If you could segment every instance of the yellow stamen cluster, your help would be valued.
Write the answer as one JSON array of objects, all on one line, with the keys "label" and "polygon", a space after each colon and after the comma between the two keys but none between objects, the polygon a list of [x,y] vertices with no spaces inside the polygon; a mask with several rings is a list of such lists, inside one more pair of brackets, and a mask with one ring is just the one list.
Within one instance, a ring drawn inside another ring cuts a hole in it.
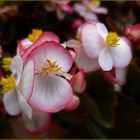
[{"label": "yellow stamen cluster", "polygon": [[28,35],[28,39],[32,42],[34,43],[40,36],[42,34],[42,30],[37,29],[33,29],[31,34]]},{"label": "yellow stamen cluster", "polygon": [[111,47],[117,47],[119,39],[119,37],[116,32],[109,32],[106,38],[106,44]]},{"label": "yellow stamen cluster", "polygon": [[61,67],[59,67],[56,61],[47,60],[47,65],[46,65],[39,71],[35,73],[38,74],[46,74],[55,73],[53,74],[60,72],[61,71]]},{"label": "yellow stamen cluster", "polygon": [[61,71],[61,67],[59,67],[56,61],[53,61],[47,60],[48,64],[48,66],[44,68],[43,69],[45,73],[50,74],[48,73],[53,73],[54,72],[55,73]]},{"label": "yellow stamen cluster", "polygon": [[9,71],[10,69],[10,65],[12,61],[12,58],[8,57],[4,57],[6,58],[3,58],[1,64],[2,64],[2,68],[6,71]]},{"label": "yellow stamen cluster", "polygon": [[98,7],[100,5],[100,1],[98,0],[91,0],[91,4]]},{"label": "yellow stamen cluster", "polygon": [[3,76],[0,82],[0,86],[2,86],[1,94],[2,93],[3,94],[15,88],[16,84],[15,83],[15,78],[11,75],[5,78]]},{"label": "yellow stamen cluster", "polygon": [[47,65],[44,66],[41,70],[36,72],[36,74],[48,74],[46,75],[50,74],[54,74],[65,77],[66,79],[70,80],[72,77],[73,76],[67,73],[62,71],[61,68],[62,67],[59,67],[56,61],[47,60]]}]

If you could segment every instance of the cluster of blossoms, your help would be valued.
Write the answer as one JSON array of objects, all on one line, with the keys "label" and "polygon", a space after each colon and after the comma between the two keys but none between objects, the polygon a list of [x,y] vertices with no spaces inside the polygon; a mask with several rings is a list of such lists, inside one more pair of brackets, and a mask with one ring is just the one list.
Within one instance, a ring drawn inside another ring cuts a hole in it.
[{"label": "cluster of blossoms", "polygon": [[8,62],[6,66],[10,65],[10,69],[13,74],[6,78],[2,78],[0,84],[3,86],[2,93],[5,93],[3,99],[5,108],[7,112],[11,115],[16,115],[22,112],[31,120],[33,111],[46,112],[46,117],[50,116],[50,113],[54,113],[59,111],[63,109],[68,110],[73,110],[78,106],[80,101],[78,96],[74,93],[82,92],[84,89],[84,78],[83,71],[76,72],[76,70],[72,70],[72,74],[68,73],[72,66],[74,61],[70,51],[66,49],[63,45],[60,44],[58,36],[51,32],[43,32],[39,30],[34,29],[32,34],[29,34],[28,38],[26,38],[18,42],[17,55],[11,60],[11,64]]},{"label": "cluster of blossoms", "polygon": [[[83,16],[85,20],[91,20],[82,24],[78,29],[76,39],[72,39],[64,42],[65,43],[60,43],[60,39],[55,33],[47,31],[43,32],[42,30],[34,29],[31,34],[27,37],[18,42],[17,52],[16,56],[12,59],[8,58],[3,61],[3,69],[10,70],[12,74],[6,78],[2,77],[0,84],[3,87],[1,92],[5,94],[4,95],[3,100],[5,109],[9,114],[14,116],[22,113],[25,118],[33,119],[34,115],[38,119],[42,120],[42,123],[48,126],[50,122],[51,113],[55,113],[64,110],[70,111],[76,109],[80,103],[80,98],[78,97],[78,93],[83,93],[86,88],[86,82],[83,74],[99,70],[104,72],[105,76],[110,79],[113,84],[123,85],[125,82],[125,72],[126,68],[130,62],[132,57],[131,45],[128,39],[123,36],[118,36],[117,32],[108,32],[108,31],[104,24],[97,21],[97,17],[95,13],[99,13],[106,14],[108,10],[103,7],[99,7],[100,3],[93,1],[87,1],[89,0],[77,3],[74,5],[75,11],[79,12],[81,16]],[[53,7],[46,7],[47,10],[54,10],[57,6],[57,11],[61,20],[65,17],[61,15],[60,9],[69,12],[73,12],[73,9],[69,6],[69,2],[64,1],[62,2],[55,2],[50,3]],[[115,71],[115,78],[110,73],[110,71]]]}]

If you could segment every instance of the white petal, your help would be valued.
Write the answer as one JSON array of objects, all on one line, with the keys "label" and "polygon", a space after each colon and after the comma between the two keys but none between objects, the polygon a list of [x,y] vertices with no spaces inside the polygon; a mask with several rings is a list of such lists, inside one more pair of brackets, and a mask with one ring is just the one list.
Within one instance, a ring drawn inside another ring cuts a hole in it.
[{"label": "white petal", "polygon": [[79,69],[83,69],[85,71],[83,72],[87,72],[96,71],[98,69],[99,69],[98,59],[97,61],[97,59],[93,59],[87,56],[87,55],[82,47],[82,46],[78,48],[76,52],[77,52],[76,58],[75,61]]},{"label": "white petal", "polygon": [[7,112],[11,115],[18,115],[21,111],[19,104],[19,103],[16,90],[14,89],[4,94],[3,103],[4,101],[4,106]]},{"label": "white petal", "polygon": [[113,63],[109,50],[107,46],[101,53],[99,57],[99,64],[104,71],[110,71],[111,70],[113,66]]},{"label": "white petal", "polygon": [[104,47],[105,46],[105,42],[103,38],[101,36],[97,30],[96,25],[97,24],[87,23],[83,25],[81,31],[81,37],[82,41],[81,42],[85,51],[88,56],[95,59],[96,58],[97,58]]},{"label": "white petal", "polygon": [[91,10],[94,12],[98,14],[107,14],[108,12],[107,8],[103,7],[95,7]]},{"label": "white petal", "polygon": [[16,84],[18,84],[20,79],[23,67],[23,62],[20,56],[16,55],[12,60],[12,62],[10,66],[10,68],[12,72],[12,73],[14,76],[16,80]]},{"label": "white petal", "polygon": [[30,119],[24,115],[23,116],[24,125],[27,130],[32,133],[36,134],[43,133],[45,130],[46,132],[50,124],[51,120],[51,114],[49,113],[43,112],[33,111],[32,118],[33,119]]},{"label": "white petal", "polygon": [[105,41],[106,39],[106,35],[107,37],[108,33],[107,29],[104,24],[100,23],[98,23],[96,24],[97,28],[97,29],[100,34],[104,39]]},{"label": "white petal", "polygon": [[127,66],[130,62],[132,57],[132,53],[130,47],[126,41],[122,38],[121,37],[118,43],[119,45],[117,47],[113,47],[111,48],[110,46],[110,51],[113,61],[114,66],[117,68],[123,68]]},{"label": "white petal", "polygon": [[94,13],[90,11],[86,11],[84,15],[83,16],[85,20],[91,20],[98,21],[98,17],[97,17],[95,13],[94,15]]},{"label": "white petal", "polygon": [[20,107],[22,111],[27,117],[31,119],[32,115],[32,109],[28,103],[26,101],[23,96],[19,93],[18,94],[18,98]]},{"label": "white petal", "polygon": [[71,39],[65,42],[65,43],[68,48],[77,48],[81,46],[80,42],[74,39]]},{"label": "white petal", "polygon": [[18,85],[17,86],[17,92],[18,92],[23,95],[23,96],[26,100],[30,100],[29,99],[31,96],[33,85],[34,71],[34,65],[32,61],[33,60],[28,60],[27,64],[26,62],[25,65],[25,66],[20,80]]},{"label": "white petal", "polygon": [[34,83],[34,87],[33,91],[32,96],[29,101],[30,104],[36,109],[41,111],[52,112],[57,112],[63,109],[67,103],[71,100],[73,92],[72,93],[72,89],[70,85],[66,80],[61,77],[54,75],[35,75]]}]

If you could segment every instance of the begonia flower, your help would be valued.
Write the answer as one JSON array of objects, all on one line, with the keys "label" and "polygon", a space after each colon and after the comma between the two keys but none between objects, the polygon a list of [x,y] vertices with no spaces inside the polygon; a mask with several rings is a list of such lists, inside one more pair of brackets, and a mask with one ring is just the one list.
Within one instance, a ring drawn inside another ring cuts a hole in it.
[{"label": "begonia flower", "polygon": [[125,37],[120,37],[114,32],[108,32],[104,24],[100,23],[96,23],[88,22],[89,23],[85,23],[81,28],[81,42],[86,54],[91,58],[94,59],[98,59],[99,64],[101,68],[105,71],[110,71],[113,67],[118,68],[123,68],[127,66],[130,62],[132,57],[132,53],[131,50],[130,45]]},{"label": "begonia flower", "polygon": [[28,54],[27,59],[28,60],[32,60],[34,64],[35,68],[34,80],[32,93],[29,100],[29,104],[34,108],[40,111],[51,112],[57,112],[65,108],[65,105],[69,103],[72,98],[73,92],[71,87],[69,83],[66,79],[70,80],[71,79],[71,75],[67,73],[70,69],[72,65],[73,61],[72,57],[68,50],[67,51],[64,47],[57,43],[53,41],[47,41],[40,45],[41,46],[36,47]]},{"label": "begonia flower", "polygon": [[[0,83],[3,87],[3,89],[6,93],[5,92],[3,100],[6,111],[11,115],[17,115],[22,112],[29,118],[33,117],[32,116],[32,110],[31,106],[27,103],[27,101],[30,97],[30,96],[32,89],[33,83],[34,67],[33,63],[31,60],[26,63],[23,69],[23,64],[22,60],[19,56],[15,56],[13,60],[11,66],[12,74],[11,76],[7,78],[3,78]],[[29,72],[30,70],[30,74],[28,74]]]},{"label": "begonia flower", "polygon": [[80,2],[79,2],[75,4],[74,5],[74,10],[81,16],[86,20],[91,20],[98,21],[98,18],[96,14],[107,14],[108,10],[106,8],[102,7],[100,7],[100,1],[96,0],[88,0]]},{"label": "begonia flower", "polygon": [[59,20],[63,20],[65,17],[66,13],[72,14],[71,13],[73,12],[73,8],[69,5],[70,1],[68,0],[63,0],[59,1],[61,0],[57,0],[55,1],[47,1],[45,5],[45,9],[49,12],[56,11],[57,16]]}]

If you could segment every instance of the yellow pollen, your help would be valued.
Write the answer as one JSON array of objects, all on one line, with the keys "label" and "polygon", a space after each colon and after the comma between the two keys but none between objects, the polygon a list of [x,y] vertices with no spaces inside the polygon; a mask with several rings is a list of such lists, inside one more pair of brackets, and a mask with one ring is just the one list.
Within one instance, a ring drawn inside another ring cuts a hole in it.
[{"label": "yellow pollen", "polygon": [[61,68],[62,67],[59,67],[56,61],[47,60],[47,65],[46,65],[40,70],[34,73],[37,74],[48,74],[46,75],[50,74],[54,74],[65,77],[65,78],[69,80],[73,77],[71,75],[67,73],[62,71]]},{"label": "yellow pollen", "polygon": [[48,64],[48,66],[43,68],[42,70],[46,73],[48,74],[53,73],[55,73],[61,71],[61,67],[59,67],[56,61],[53,61],[47,60]]},{"label": "yellow pollen", "polygon": [[109,32],[106,38],[106,44],[111,47],[117,47],[119,39],[119,37],[116,32]]},{"label": "yellow pollen", "polygon": [[28,35],[28,39],[32,42],[34,43],[40,36],[42,34],[42,30],[38,29],[33,29],[31,34]]},{"label": "yellow pollen", "polygon": [[15,88],[16,86],[14,77],[11,75],[5,78],[3,76],[0,82],[0,86],[2,86],[1,94],[2,93],[3,94]]},{"label": "yellow pollen", "polygon": [[12,61],[12,58],[8,57],[4,57],[6,58],[3,58],[1,64],[2,64],[2,68],[6,71],[9,71],[10,69],[10,65]]},{"label": "yellow pollen", "polygon": [[100,4],[100,1],[98,0],[90,0],[92,5],[97,6],[97,8]]}]

